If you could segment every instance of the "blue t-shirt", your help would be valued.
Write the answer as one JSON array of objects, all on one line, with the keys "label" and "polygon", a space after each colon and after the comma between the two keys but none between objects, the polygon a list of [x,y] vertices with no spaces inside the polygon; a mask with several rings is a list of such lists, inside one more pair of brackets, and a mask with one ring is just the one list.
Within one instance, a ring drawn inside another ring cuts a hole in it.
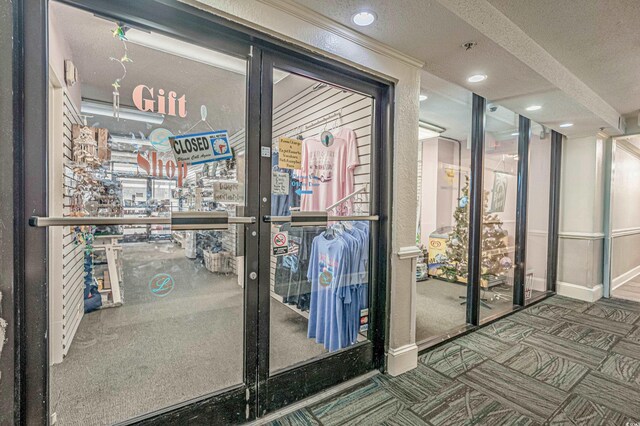
[{"label": "blue t-shirt", "polygon": [[327,239],[327,233],[322,233],[313,240],[307,279],[312,283],[310,310],[308,329],[308,338],[315,338],[316,342],[324,344],[325,348],[331,352],[347,346],[344,323],[341,319],[344,315],[343,298],[348,289],[350,258],[349,246],[344,239],[335,236],[331,239]]}]

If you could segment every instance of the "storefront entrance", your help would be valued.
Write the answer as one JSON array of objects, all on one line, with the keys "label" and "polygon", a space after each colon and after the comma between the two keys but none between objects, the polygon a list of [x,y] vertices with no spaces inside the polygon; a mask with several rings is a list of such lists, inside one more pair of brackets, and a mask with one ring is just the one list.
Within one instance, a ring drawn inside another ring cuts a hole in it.
[{"label": "storefront entrance", "polygon": [[[30,213],[25,246],[24,339],[24,418],[27,424],[201,423],[228,424],[248,421],[383,365],[388,224],[390,84],[345,67],[298,52],[226,24],[189,6],[160,2],[42,1],[41,20],[48,23],[48,38],[25,41],[48,55],[26,55],[26,65],[46,90],[25,96],[25,122],[32,124],[25,136],[25,211]],[[37,25],[37,15],[24,19]]]}]

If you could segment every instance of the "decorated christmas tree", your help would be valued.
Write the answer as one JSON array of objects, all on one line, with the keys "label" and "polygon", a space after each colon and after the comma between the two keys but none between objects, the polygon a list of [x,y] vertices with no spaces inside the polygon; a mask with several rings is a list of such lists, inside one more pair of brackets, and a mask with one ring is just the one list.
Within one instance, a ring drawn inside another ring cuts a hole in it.
[{"label": "decorated christmas tree", "polygon": [[[448,281],[467,281],[468,267],[467,256],[469,244],[469,179],[467,175],[456,209],[453,216],[455,223],[454,229],[449,235],[446,245],[446,259],[442,259],[442,274]],[[512,265],[512,261],[508,256],[505,238],[507,234],[502,228],[503,223],[497,215],[488,213],[488,191],[484,191],[484,205],[482,245],[482,269],[481,273],[484,287],[487,282],[506,275]]]}]

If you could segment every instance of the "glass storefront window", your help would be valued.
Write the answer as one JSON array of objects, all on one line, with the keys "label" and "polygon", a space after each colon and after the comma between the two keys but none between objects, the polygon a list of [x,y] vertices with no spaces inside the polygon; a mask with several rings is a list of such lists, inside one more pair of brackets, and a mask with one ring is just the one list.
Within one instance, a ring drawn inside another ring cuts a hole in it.
[{"label": "glass storefront window", "polygon": [[[115,226],[51,227],[49,271],[50,406],[58,424],[113,424],[244,383],[244,246],[234,224],[227,230],[172,230],[169,225],[153,223],[151,219],[168,218],[172,212],[225,212],[234,217],[244,202],[245,170],[240,168],[245,143],[247,60],[105,19],[66,5],[51,1],[49,49],[53,62],[72,59],[80,78],[72,85],[62,86],[63,74],[55,81],[49,120],[61,133],[51,133],[49,164],[54,181],[60,172],[60,185],[52,185],[50,210],[61,217],[120,217],[137,223]],[[225,129],[233,152],[229,158],[213,163],[191,165],[176,160],[169,145],[171,136],[208,132]]]},{"label": "glass storefront window", "polygon": [[471,92],[423,72],[423,94],[428,97],[420,102],[421,127],[419,144],[417,229],[416,244],[424,251],[417,263],[416,342],[426,342],[438,336],[446,336],[465,326],[467,289],[469,233],[469,189],[470,161]]},{"label": "glass storefront window", "polygon": [[[301,76],[274,69],[274,76],[287,75],[284,79],[274,79],[271,192],[271,216],[288,216],[301,212],[324,212],[331,216],[367,216],[370,210],[371,153],[373,101],[370,97]],[[369,284],[370,222],[347,220],[331,223],[327,226],[296,226],[274,223],[271,230],[275,245],[282,238],[288,239],[282,252],[275,248],[271,253],[270,354],[270,373],[367,341],[369,326]],[[300,164],[291,161],[291,152],[300,149]]]},{"label": "glass storefront window", "polygon": [[483,200],[483,215],[481,236],[480,307],[480,319],[512,310],[513,304],[514,272],[517,190],[518,150],[518,115],[503,107],[488,102],[486,114],[483,179],[484,183]]},{"label": "glass storefront window", "polygon": [[527,226],[525,274],[525,302],[547,290],[547,259],[549,235],[548,236],[549,217],[550,175],[552,145],[551,140],[551,131],[545,127],[532,121],[529,146],[529,164],[528,168],[529,176],[527,211]]}]

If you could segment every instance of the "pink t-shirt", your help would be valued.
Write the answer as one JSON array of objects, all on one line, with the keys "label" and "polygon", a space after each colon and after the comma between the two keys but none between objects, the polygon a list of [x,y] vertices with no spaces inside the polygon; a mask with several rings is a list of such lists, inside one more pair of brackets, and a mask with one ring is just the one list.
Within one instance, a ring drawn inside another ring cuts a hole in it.
[{"label": "pink t-shirt", "polygon": [[[355,132],[347,127],[332,132],[334,137],[333,141],[329,146],[325,146],[318,138],[308,138],[304,140],[302,147],[302,156],[300,176],[302,184],[301,211],[322,211],[339,200],[354,192],[354,170],[359,164],[358,152]],[[348,213],[349,208],[342,210],[339,214],[343,215]],[[310,195],[304,191],[311,191]]]}]

